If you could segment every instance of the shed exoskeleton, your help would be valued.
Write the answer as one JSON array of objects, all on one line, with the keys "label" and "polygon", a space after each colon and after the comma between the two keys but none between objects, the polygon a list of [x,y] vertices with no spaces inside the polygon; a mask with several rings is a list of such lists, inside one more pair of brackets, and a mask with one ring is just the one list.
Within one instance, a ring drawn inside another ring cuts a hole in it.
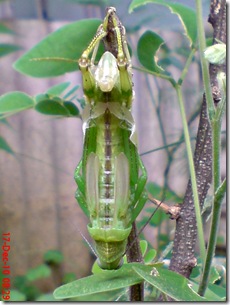
[{"label": "shed exoskeleton", "polygon": [[[121,24],[116,14],[115,8],[109,7],[103,23],[99,27],[95,36],[79,60],[79,67],[81,71],[86,104],[82,114],[84,139],[83,156],[75,171],[75,179],[78,186],[76,198],[82,209],[89,218],[88,230],[91,236],[95,240],[99,266],[104,269],[115,269],[120,267],[122,263],[122,257],[125,252],[128,238],[134,221],[142,209],[147,199],[145,188],[147,177],[146,171],[138,153],[135,127],[135,123],[131,113],[131,107],[134,94],[132,80],[131,62],[126,40],[125,29]],[[99,43],[109,34],[110,40],[110,51],[105,51],[97,65],[94,63]]]}]

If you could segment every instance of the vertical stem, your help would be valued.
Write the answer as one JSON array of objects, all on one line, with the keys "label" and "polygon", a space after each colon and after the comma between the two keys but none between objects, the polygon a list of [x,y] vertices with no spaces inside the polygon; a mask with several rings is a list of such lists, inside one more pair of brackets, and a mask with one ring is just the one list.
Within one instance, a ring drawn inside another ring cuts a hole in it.
[{"label": "vertical stem", "polygon": [[[128,262],[139,262],[143,263],[143,260],[140,247],[138,238],[136,225],[134,221],[132,228],[132,229],[130,234],[128,238],[127,253],[127,258]],[[142,283],[131,286],[129,289],[130,295],[130,300],[131,302],[144,301],[144,287],[143,283]]]},{"label": "vertical stem", "polygon": [[186,116],[184,107],[182,95],[181,88],[178,84],[176,88],[181,114],[183,126],[185,140],[187,153],[188,157],[189,167],[191,179],[193,195],[195,209],[197,225],[199,240],[200,250],[200,254],[203,264],[205,260],[205,246],[203,228],[202,222],[201,215],[197,185],[196,176],[191,145]]},{"label": "vertical stem", "polygon": [[214,196],[220,184],[220,158],[221,140],[221,122],[219,122],[215,120],[214,119],[211,125],[212,126],[213,144],[213,148],[212,146],[213,154],[213,178]]},{"label": "vertical stem", "polygon": [[203,296],[208,285],[208,281],[210,273],[213,256],[215,252],[219,223],[221,211],[221,204],[215,200],[214,201],[214,206],[212,217],[212,222],[210,236],[208,245],[206,261],[205,262],[204,269],[198,292],[201,296]]},{"label": "vertical stem", "polygon": [[225,104],[225,97],[221,103],[212,122],[212,126],[213,144],[212,148],[213,158],[213,176],[214,198],[212,214],[211,228],[205,263],[204,268],[198,292],[200,295],[204,295],[206,289],[208,285],[208,281],[211,269],[212,260],[215,253],[218,232],[221,213],[221,204],[224,197],[225,192],[226,188],[226,179],[221,185],[220,168],[220,162],[221,140],[221,125],[222,117],[219,113]]},{"label": "vertical stem", "polygon": [[201,65],[202,69],[202,73],[206,98],[207,103],[208,107],[209,119],[212,119],[214,115],[215,111],[213,103],[212,90],[211,92],[210,78],[209,73],[208,64],[204,56],[204,51],[206,47],[206,43],[202,14],[202,1],[200,0],[196,0],[197,23],[198,35],[198,39],[200,55]]}]

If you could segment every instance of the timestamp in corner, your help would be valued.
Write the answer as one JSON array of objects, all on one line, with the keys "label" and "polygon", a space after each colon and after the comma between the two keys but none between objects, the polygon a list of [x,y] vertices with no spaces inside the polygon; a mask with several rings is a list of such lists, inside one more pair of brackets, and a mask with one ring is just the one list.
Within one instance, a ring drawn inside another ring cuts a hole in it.
[{"label": "timestamp in corner", "polygon": [[2,234],[2,248],[1,246],[2,254],[2,280],[1,287],[2,285],[1,295],[1,299],[4,301],[10,301],[10,289],[11,285],[10,276],[11,271],[10,270],[9,258],[9,254],[11,246],[10,247],[11,236],[9,232],[7,232]]}]

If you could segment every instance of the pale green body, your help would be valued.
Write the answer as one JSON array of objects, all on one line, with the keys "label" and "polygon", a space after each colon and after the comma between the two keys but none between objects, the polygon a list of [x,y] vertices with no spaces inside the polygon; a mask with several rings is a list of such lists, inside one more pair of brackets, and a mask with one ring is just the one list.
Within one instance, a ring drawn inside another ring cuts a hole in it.
[{"label": "pale green body", "polygon": [[75,172],[75,179],[78,186],[76,197],[81,207],[90,220],[88,231],[96,243],[96,250],[100,266],[105,269],[115,269],[120,266],[122,257],[126,251],[127,239],[131,230],[133,222],[141,210],[147,199],[147,195],[145,191],[145,185],[147,177],[145,169],[137,152],[135,126],[130,110],[133,96],[131,71],[127,70],[127,65],[120,64],[111,53],[105,52],[97,68],[88,66],[84,58],[79,64],[83,78],[83,87],[87,104],[82,114],[83,122],[84,141],[83,156]]}]

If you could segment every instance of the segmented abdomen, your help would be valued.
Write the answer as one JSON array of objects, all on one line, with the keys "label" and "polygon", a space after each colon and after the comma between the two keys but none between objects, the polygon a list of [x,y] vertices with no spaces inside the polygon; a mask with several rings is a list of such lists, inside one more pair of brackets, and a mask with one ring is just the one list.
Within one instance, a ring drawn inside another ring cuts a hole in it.
[{"label": "segmented abdomen", "polygon": [[[95,141],[96,141],[95,154],[98,158],[99,162],[98,181],[98,185],[93,186],[98,189],[98,198],[95,199],[94,212],[90,211],[92,227],[96,226],[103,229],[126,229],[130,224],[130,219],[131,217],[129,209],[130,205],[130,191],[129,162],[124,153],[124,141],[129,141],[130,132],[125,133],[127,140],[124,135],[124,123],[114,115],[107,109],[101,117],[96,118],[97,131]],[[86,189],[86,193],[93,190]]]}]

